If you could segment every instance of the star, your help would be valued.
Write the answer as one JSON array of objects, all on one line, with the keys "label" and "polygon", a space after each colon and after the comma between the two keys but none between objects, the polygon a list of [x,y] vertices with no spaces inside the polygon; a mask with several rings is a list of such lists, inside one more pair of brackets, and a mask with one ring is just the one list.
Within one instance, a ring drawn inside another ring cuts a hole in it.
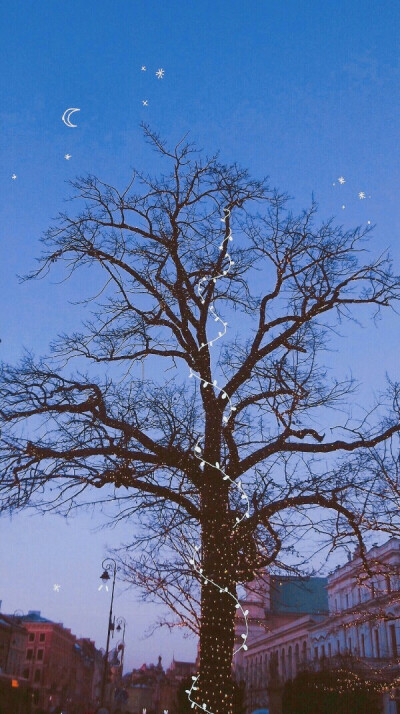
[{"label": "star", "polygon": [[61,587],[60,584],[54,584],[53,587],[53,591],[58,592],[59,592]]},{"label": "star", "polygon": [[146,71],[146,66],[142,66],[141,69],[141,71]]},{"label": "star", "polygon": [[144,106],[148,106],[148,100],[142,100],[143,107]]},{"label": "star", "polygon": [[158,79],[162,79],[165,73],[165,70],[161,68],[157,70],[156,75]]},{"label": "star", "polygon": [[18,176],[14,173],[11,177],[14,181],[17,177]]},{"label": "star", "polygon": [[365,192],[360,192],[359,191],[358,196],[361,199],[365,199],[366,197],[366,196]]},{"label": "star", "polygon": [[69,154],[67,154],[63,157],[67,160],[69,160],[71,157],[71,155]]},{"label": "star", "polygon": [[342,176],[338,178],[338,182],[341,184],[344,184],[345,182],[345,180],[343,176]]}]

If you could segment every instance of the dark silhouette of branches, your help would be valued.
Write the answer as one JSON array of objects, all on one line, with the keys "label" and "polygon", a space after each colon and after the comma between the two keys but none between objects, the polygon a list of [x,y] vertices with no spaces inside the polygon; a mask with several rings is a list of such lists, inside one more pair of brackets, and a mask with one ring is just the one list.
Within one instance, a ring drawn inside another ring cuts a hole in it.
[{"label": "dark silhouette of branches", "polygon": [[[181,598],[191,579],[197,579],[201,608],[200,695],[213,712],[231,711],[230,662],[233,646],[234,606],[207,585],[184,559],[174,561],[174,545],[201,540],[202,567],[207,576],[234,594],[237,584],[252,580],[257,570],[285,559],[311,531],[334,547],[355,538],[364,557],[363,534],[371,528],[392,531],[396,524],[395,493],[387,508],[381,498],[386,482],[379,461],[400,429],[397,385],[389,383],[386,411],[373,410],[359,421],[349,416],[357,385],[354,380],[334,379],[324,365],[325,353],[343,321],[374,317],[399,299],[400,283],[386,254],[372,259],[367,250],[368,229],[345,230],[330,220],[318,223],[316,204],[294,216],[287,195],[269,189],[267,181],[255,181],[236,164],[224,165],[217,156],[205,158],[184,140],[171,150],[146,126],[145,136],[169,167],[158,179],[137,171],[123,192],[89,175],[72,183],[81,212],[62,215],[43,237],[44,250],[38,266],[26,279],[42,278],[55,268],[70,276],[79,272],[85,280],[77,298],[91,313],[79,332],[59,335],[48,358],[37,360],[27,354],[17,366],[3,364],[0,377],[1,465],[0,490],[3,510],[30,505],[64,511],[92,502],[112,503],[115,520],[131,517],[142,524],[132,546],[143,545],[143,556],[133,556],[134,581],[161,595],[179,619],[184,614],[194,623],[200,611]],[[86,285],[96,285],[92,296],[85,295]],[[221,701],[221,681],[228,687]],[[140,376],[144,360],[147,378]]]}]

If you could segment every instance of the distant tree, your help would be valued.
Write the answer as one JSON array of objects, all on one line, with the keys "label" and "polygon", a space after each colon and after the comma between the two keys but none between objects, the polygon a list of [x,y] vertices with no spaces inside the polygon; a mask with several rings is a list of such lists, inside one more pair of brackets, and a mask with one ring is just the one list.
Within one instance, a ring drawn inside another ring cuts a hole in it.
[{"label": "distant tree", "polygon": [[[224,165],[215,157],[203,159],[184,141],[171,150],[146,127],[145,134],[171,168],[158,179],[135,172],[131,182],[122,192],[90,175],[73,183],[81,208],[74,217],[66,214],[46,233],[40,266],[28,277],[44,277],[51,270],[66,269],[66,276],[81,274],[81,283],[75,282],[77,299],[93,308],[81,331],[59,337],[49,357],[37,361],[28,354],[17,366],[3,364],[0,377],[0,492],[4,511],[29,506],[66,512],[85,503],[114,505],[115,520],[130,517],[135,525],[132,544],[134,567],[141,585],[163,595],[179,620],[200,631],[200,676],[194,696],[199,709],[218,714],[231,714],[233,705],[232,660],[237,584],[251,581],[259,569],[284,560],[312,529],[333,546],[355,539],[364,555],[363,533],[382,526],[392,533],[398,513],[393,501],[385,507],[379,473],[371,475],[360,457],[397,435],[400,428],[396,386],[389,384],[387,415],[370,411],[359,420],[351,416],[355,381],[332,377],[324,365],[324,354],[339,325],[365,308],[369,317],[399,301],[400,283],[386,254],[370,260],[364,243],[370,229],[345,230],[328,219],[317,225],[315,204],[298,215],[291,214],[286,196],[270,190],[265,181],[252,180],[238,165]],[[198,545],[202,574],[192,560],[189,546]],[[198,583],[199,607],[189,597],[192,582]],[[86,285],[95,285],[93,298],[86,298]],[[145,362],[146,378],[139,367]]]},{"label": "distant tree", "polygon": [[300,674],[292,681],[288,681],[284,686],[282,708],[284,714],[381,714],[381,696],[383,691],[382,684],[372,681],[350,669],[329,669],[318,672],[304,672]]}]

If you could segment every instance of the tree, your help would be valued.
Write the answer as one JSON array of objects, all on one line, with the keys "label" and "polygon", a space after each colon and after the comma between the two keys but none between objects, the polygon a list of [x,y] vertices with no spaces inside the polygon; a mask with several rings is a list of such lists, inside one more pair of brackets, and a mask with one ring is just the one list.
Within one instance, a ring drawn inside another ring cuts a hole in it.
[{"label": "tree", "polygon": [[[176,714],[191,714],[192,708],[187,696],[187,691],[190,687],[192,683],[192,677],[187,677],[181,681],[177,690],[176,697]],[[245,689],[243,681],[239,683],[234,680],[232,681],[233,691],[233,701],[232,714],[245,714],[245,705],[244,701],[245,697]]]},{"label": "tree", "polygon": [[[371,307],[374,314],[398,301],[400,285],[387,255],[369,261],[364,244],[370,229],[345,230],[330,220],[316,224],[316,203],[296,217],[290,212],[287,196],[269,189],[266,181],[256,181],[236,165],[223,165],[216,156],[204,159],[184,140],[171,150],[145,126],[145,134],[171,168],[158,179],[136,172],[123,193],[90,175],[72,184],[83,207],[74,217],[63,213],[43,238],[44,251],[38,268],[28,278],[42,277],[59,266],[97,284],[95,297],[76,296],[92,305],[92,315],[80,332],[58,337],[50,356],[37,361],[29,354],[16,366],[3,364],[0,380],[1,450],[1,489],[3,510],[31,506],[70,511],[101,490],[98,502],[111,502],[119,508],[116,518],[131,517],[146,524],[145,536],[137,535],[136,544],[153,543],[158,551],[183,535],[194,548],[200,538],[201,571],[195,557],[184,556],[201,591],[200,646],[200,675],[193,696],[198,707],[215,714],[232,712],[233,693],[231,675],[237,584],[251,581],[258,570],[283,558],[312,527],[334,545],[355,538],[364,554],[363,534],[375,516],[374,505],[378,484],[356,459],[396,435],[400,429],[397,402],[382,421],[372,413],[358,422],[344,416],[341,427],[337,426],[340,412],[350,404],[355,385],[352,379],[332,379],[321,361],[338,323],[353,318],[353,311]],[[147,378],[142,379],[138,367],[146,359]],[[328,436],[332,413],[336,438]],[[80,371],[73,372],[69,364],[75,358]]]},{"label": "tree", "polygon": [[383,683],[371,681],[364,673],[357,673],[352,669],[342,668],[328,669],[317,672],[302,672],[292,681],[288,681],[284,686],[282,706],[283,714],[365,714],[381,714],[380,698],[385,689]]}]

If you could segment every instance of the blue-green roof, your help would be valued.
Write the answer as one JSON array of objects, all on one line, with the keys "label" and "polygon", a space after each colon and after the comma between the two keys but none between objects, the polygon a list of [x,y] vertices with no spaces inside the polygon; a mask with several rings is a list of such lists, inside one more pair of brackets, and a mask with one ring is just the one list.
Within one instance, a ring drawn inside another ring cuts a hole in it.
[{"label": "blue-green roof", "polygon": [[327,578],[319,577],[302,578],[287,576],[273,576],[271,579],[270,596],[271,600],[270,607],[270,611],[274,613],[320,614],[328,613]]},{"label": "blue-green roof", "polygon": [[29,611],[27,615],[24,615],[18,618],[22,621],[30,622],[45,623],[52,623],[52,621],[41,616],[41,615],[40,611]]}]

